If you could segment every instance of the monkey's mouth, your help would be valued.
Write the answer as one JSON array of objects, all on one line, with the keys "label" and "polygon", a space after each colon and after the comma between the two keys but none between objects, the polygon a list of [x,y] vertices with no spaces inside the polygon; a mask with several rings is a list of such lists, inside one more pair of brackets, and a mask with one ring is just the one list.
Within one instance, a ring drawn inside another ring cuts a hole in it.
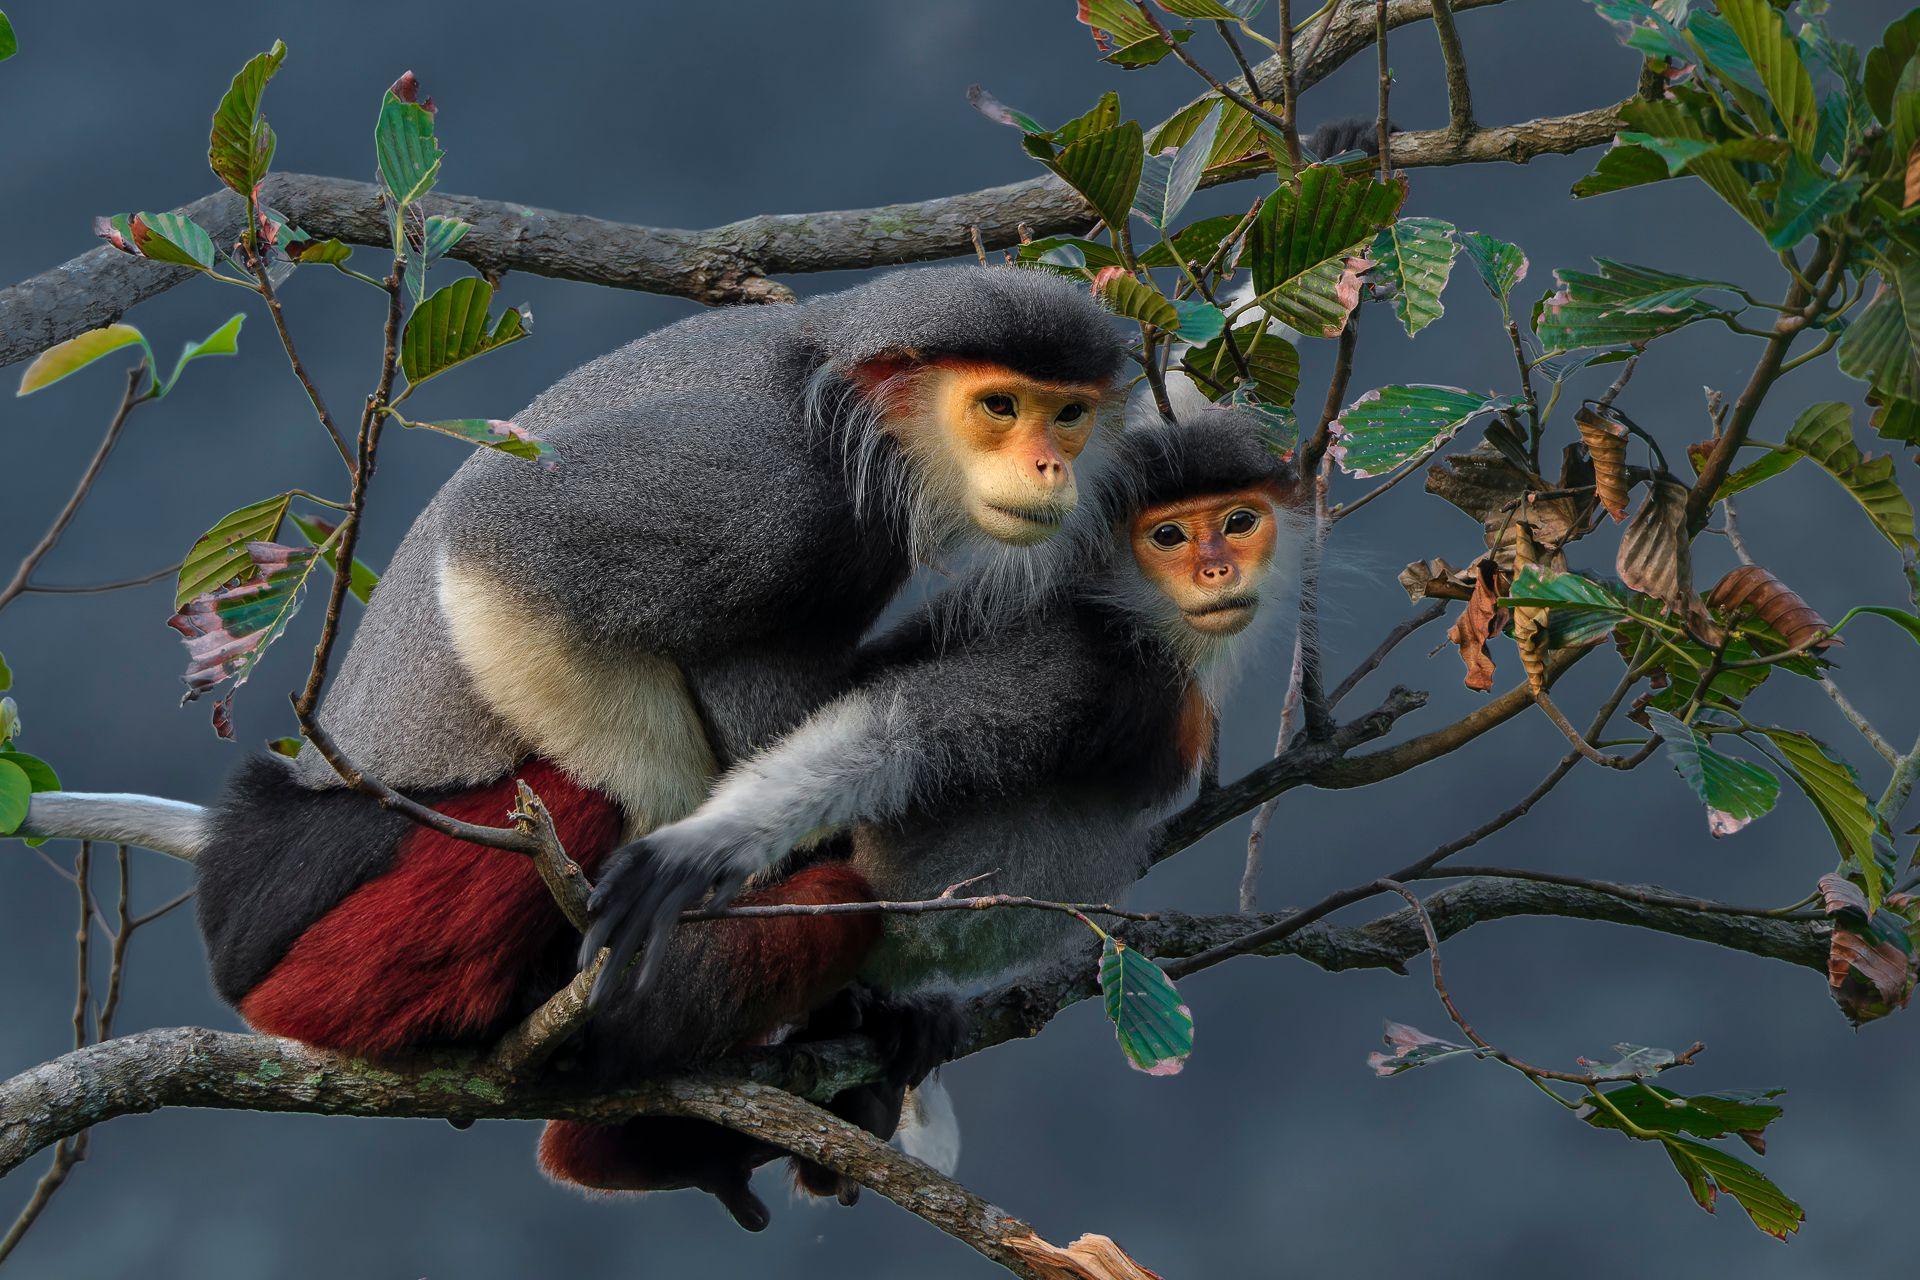
[{"label": "monkey's mouth", "polygon": [[1063,522],[1063,513],[1053,508],[1021,508],[989,502],[985,504],[992,511],[1041,528],[1058,528]]},{"label": "monkey's mouth", "polygon": [[1186,608],[1181,611],[1191,620],[1215,615],[1235,613],[1252,610],[1257,606],[1258,600],[1257,595],[1243,594],[1224,598],[1193,608]]}]

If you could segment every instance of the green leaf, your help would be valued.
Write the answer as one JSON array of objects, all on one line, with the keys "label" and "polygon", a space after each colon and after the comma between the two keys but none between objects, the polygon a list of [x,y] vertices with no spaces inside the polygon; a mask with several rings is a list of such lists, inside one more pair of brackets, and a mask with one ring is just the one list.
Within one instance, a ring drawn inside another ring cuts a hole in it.
[{"label": "green leaf", "polygon": [[1123,265],[1118,252],[1105,244],[1070,236],[1055,236],[1034,240],[1019,247],[1019,261],[1054,267],[1073,272],[1083,269],[1099,270],[1103,268]]},{"label": "green leaf", "polygon": [[470,418],[429,422],[402,421],[406,427],[430,430],[473,444],[493,449],[519,458],[542,461],[551,468],[556,453],[552,446],[511,421]]},{"label": "green leaf", "polygon": [[1629,612],[1628,597],[1613,587],[1570,572],[1555,573],[1530,564],[1521,568],[1505,597],[1498,601],[1500,608],[1541,607],[1549,609],[1550,643],[1551,648],[1573,647],[1603,638]]},{"label": "green leaf", "polygon": [[5,660],[4,655],[0,655],[0,694],[6,691],[12,687],[12,673]]},{"label": "green leaf", "polygon": [[[1797,42],[1788,34],[1782,17],[1767,0],[1719,0],[1718,9],[1752,63],[1798,154],[1810,161],[1814,153],[1818,114],[1810,73],[1801,59]],[[1755,121],[1764,128],[1766,121]]]},{"label": "green leaf", "polygon": [[[1844,626],[1847,618],[1855,614],[1872,614],[1886,618],[1906,632],[1916,643],[1920,645],[1920,618],[1911,613],[1894,608],[1882,606],[1865,605],[1852,608],[1836,627]],[[5,683],[0,683],[0,691],[6,688]]]},{"label": "green leaf", "polygon": [[339,239],[330,238],[322,240],[300,240],[289,243],[285,248],[288,256],[302,265],[341,265],[351,259],[352,247]]},{"label": "green leaf", "polygon": [[[1784,1109],[1770,1100],[1784,1091],[1747,1092],[1729,1091],[1686,1096],[1644,1081],[1635,1081],[1604,1090],[1605,1098],[1627,1121],[1641,1128],[1710,1139],[1759,1133],[1780,1117]],[[1582,1108],[1581,1118],[1594,1127],[1621,1130],[1621,1120],[1605,1107],[1590,1105]]]},{"label": "green leaf", "polygon": [[1367,1063],[1380,1078],[1389,1077],[1448,1058],[1464,1055],[1478,1057],[1485,1056],[1485,1050],[1440,1039],[1410,1026],[1388,1020],[1382,1040],[1394,1051],[1390,1053],[1375,1051],[1368,1056]]},{"label": "green leaf", "polygon": [[1244,17],[1218,0],[1155,0],[1159,7],[1177,16],[1193,20],[1224,21],[1238,22]]},{"label": "green leaf", "polygon": [[1151,1075],[1178,1074],[1193,1048],[1193,1018],[1173,983],[1158,965],[1110,935],[1105,935],[1098,971],[1106,1015],[1114,1023],[1119,1043],[1132,1066]]},{"label": "green leaf", "polygon": [[61,784],[56,772],[47,763],[35,756],[15,751],[0,752],[0,761],[10,762],[27,776],[33,792],[47,792],[60,790]]},{"label": "green leaf", "polygon": [[472,277],[459,280],[433,293],[409,316],[401,344],[402,365],[410,386],[419,384],[462,363],[527,336],[531,329],[531,316],[522,310],[506,310],[490,325],[488,314],[494,288],[483,279]]},{"label": "green leaf", "polygon": [[268,740],[267,747],[275,753],[290,759],[297,758],[304,745],[304,741],[300,737],[287,736]]},{"label": "green leaf", "polygon": [[1225,327],[1225,315],[1218,307],[1198,299],[1175,300],[1171,303],[1180,318],[1174,330],[1179,339],[1191,343],[1205,343],[1221,335]]},{"label": "green leaf", "polygon": [[[1300,380],[1300,361],[1296,347],[1258,323],[1235,328],[1233,337],[1249,367],[1252,385],[1264,402],[1273,406],[1291,405]],[[1211,399],[1218,400],[1237,384],[1241,376],[1223,335],[1186,351],[1181,365]]]},{"label": "green leaf", "polygon": [[1177,328],[1180,322],[1180,314],[1156,287],[1128,274],[1112,275],[1096,284],[1094,295],[1117,315],[1170,332]]},{"label": "green leaf", "polygon": [[10,58],[18,52],[18,43],[16,34],[10,21],[4,12],[0,12],[0,62]]},{"label": "green leaf", "polygon": [[1365,393],[1337,417],[1331,428],[1334,439],[1328,452],[1347,474],[1360,478],[1377,477],[1439,448],[1475,417],[1513,405],[1512,397],[1482,394],[1444,386],[1392,385]]},{"label": "green leaf", "polygon": [[1798,1231],[1805,1220],[1804,1210],[1751,1165],[1716,1149],[1683,1137],[1662,1137],[1661,1142],[1700,1207],[1713,1213],[1718,1192],[1730,1193],[1759,1229],[1781,1240]]},{"label": "green leaf", "polygon": [[458,218],[429,215],[424,222],[423,249],[425,257],[430,260],[440,258],[452,250],[472,229],[472,224]]},{"label": "green leaf", "polygon": [[183,608],[189,601],[252,571],[254,562],[248,551],[249,543],[274,541],[290,506],[292,494],[283,493],[230,512],[198,539],[181,565],[175,597],[175,609]]},{"label": "green leaf", "polygon": [[1704,300],[1705,293],[1731,288],[1722,283],[1596,258],[1600,275],[1564,269],[1555,272],[1556,291],[1544,297],[1534,310],[1534,332],[1548,351],[1561,352],[1593,347],[1643,344],[1697,321],[1727,315],[1727,309]]},{"label": "green leaf", "polygon": [[1774,807],[1779,793],[1779,781],[1769,770],[1715,751],[1695,730],[1667,712],[1649,707],[1646,713],[1655,732],[1665,741],[1668,755],[1675,768],[1709,810],[1709,830],[1717,837],[1733,834]]},{"label": "green leaf", "polygon": [[33,788],[25,772],[9,761],[0,758],[0,835],[13,834],[25,820]]},{"label": "green leaf", "polygon": [[1845,331],[1838,346],[1838,365],[1845,374],[1870,384],[1869,400],[1880,406],[1873,423],[1882,433],[1909,443],[1920,443],[1913,433],[1900,433],[1892,416],[1896,406],[1920,402],[1920,283],[1920,258],[1909,254],[1896,259],[1882,270],[1880,286],[1871,304]]},{"label": "green leaf", "polygon": [[252,57],[235,76],[213,114],[209,151],[210,168],[230,189],[249,197],[266,176],[275,150],[275,134],[259,114],[264,89],[287,53],[285,44],[277,39],[270,50]]},{"label": "green leaf", "polygon": [[1736,494],[1788,470],[1804,456],[1794,452],[1782,450],[1768,453],[1758,460],[1730,474],[1717,491],[1714,498],[1716,502]]},{"label": "green leaf", "polygon": [[1882,833],[1881,824],[1853,769],[1809,734],[1775,727],[1761,732],[1781,753],[1790,776],[1813,803],[1843,859],[1857,869],[1865,885],[1870,909],[1879,906],[1884,889],[1881,870],[1875,854],[1874,838]]},{"label": "green leaf", "polygon": [[1483,282],[1501,306],[1503,317],[1508,315],[1508,294],[1525,277],[1529,266],[1527,257],[1518,246],[1479,232],[1466,232],[1461,235],[1461,245]]},{"label": "green leaf", "polygon": [[1787,435],[1783,447],[1806,456],[1831,474],[1854,497],[1883,536],[1904,553],[1920,553],[1920,539],[1916,538],[1914,509],[1894,478],[1894,459],[1890,456],[1868,459],[1855,443],[1852,425],[1852,407],[1842,402],[1822,402],[1806,408]]},{"label": "green leaf", "polygon": [[1380,280],[1392,288],[1394,310],[1411,337],[1444,314],[1441,296],[1447,283],[1459,245],[1454,241],[1455,225],[1440,219],[1416,217],[1400,219],[1377,235],[1370,250]]},{"label": "green leaf", "polygon": [[1593,172],[1573,185],[1570,193],[1577,198],[1584,198],[1665,180],[1675,175],[1667,162],[1648,149],[1635,145],[1617,143],[1602,155]]},{"label": "green leaf", "polygon": [[1693,52],[1678,27],[1661,12],[1641,0],[1589,0],[1599,15],[1613,24],[1622,43],[1653,58],[1673,58],[1684,64],[1692,60]]},{"label": "green leaf", "polygon": [[133,216],[129,223],[132,242],[140,254],[151,260],[210,270],[217,251],[209,234],[190,219],[173,213],[141,213]]},{"label": "green leaf", "polygon": [[[294,514],[291,519],[310,544],[317,548],[323,548],[322,557],[330,571],[338,572],[337,554],[331,544],[338,525],[328,521]],[[368,602],[380,576],[356,556],[352,563],[349,584],[349,592],[364,604]]]},{"label": "green leaf", "polygon": [[428,193],[433,188],[444,154],[435,137],[435,122],[433,112],[411,100],[415,93],[415,83],[410,72],[387,91],[377,120],[375,142],[379,173],[384,185],[397,204],[404,207]]},{"label": "green leaf", "polygon": [[[1715,71],[1724,79],[1752,94],[1764,94],[1766,87],[1753,61],[1744,48],[1731,25],[1721,16],[1701,10],[1689,15],[1686,29],[1698,45]],[[1763,115],[1756,121],[1764,126],[1770,122]]]},{"label": "green leaf", "polygon": [[[1689,139],[1717,143],[1729,141],[1719,123],[1709,124],[1691,108],[1691,100],[1677,97],[1673,100],[1648,101],[1638,100],[1623,104],[1619,114],[1637,132],[1667,140]],[[1686,171],[1700,178],[1752,226],[1763,229],[1767,218],[1754,191],[1754,179],[1731,158],[1716,149],[1687,160]]]},{"label": "green leaf", "polygon": [[197,699],[229,680],[231,691],[214,705],[213,722],[219,737],[232,738],[230,702],[296,612],[309,579],[321,559],[315,550],[259,541],[246,545],[254,574],[246,580],[210,591],[185,603],[167,622],[184,638],[189,660],[185,701]]},{"label": "green leaf", "polygon": [[1866,55],[1862,87],[1870,107],[1881,122],[1892,124],[1897,83],[1916,52],[1920,52],[1920,10],[1911,10],[1887,26],[1879,45]]},{"label": "green leaf", "polygon": [[1132,204],[1133,210],[1158,230],[1164,231],[1179,215],[1198,188],[1202,173],[1213,146],[1220,119],[1220,104],[1216,104],[1188,141],[1171,154],[1162,153],[1144,157]]},{"label": "green leaf", "polygon": [[1144,158],[1144,140],[1139,123],[1131,121],[1090,134],[1067,146],[1054,161],[1054,170],[1089,202],[1109,228],[1124,227],[1140,180]]},{"label": "green leaf", "polygon": [[114,324],[86,332],[41,352],[24,371],[16,396],[29,395],[66,377],[96,360],[131,345],[138,344],[144,349],[149,369],[153,366],[151,351],[141,331],[131,325]]},{"label": "green leaf", "polygon": [[1384,183],[1365,175],[1347,177],[1335,168],[1315,165],[1282,182],[1262,206],[1248,237],[1254,288],[1264,311],[1303,334],[1328,337],[1337,336],[1360,300],[1359,256],[1377,231],[1391,223],[1405,197],[1405,183],[1398,179]]},{"label": "green leaf", "polygon": [[1839,181],[1816,167],[1810,167],[1795,156],[1790,159],[1775,202],[1773,219],[1768,232],[1768,244],[1778,250],[1790,250],[1822,226],[1851,210],[1858,201],[1865,182],[1857,177]]},{"label": "green leaf", "polygon": [[185,346],[170,376],[155,389],[158,396],[165,396],[176,383],[187,364],[203,357],[232,355],[237,352],[237,337],[245,319],[245,313],[236,313],[227,322],[203,339]]}]

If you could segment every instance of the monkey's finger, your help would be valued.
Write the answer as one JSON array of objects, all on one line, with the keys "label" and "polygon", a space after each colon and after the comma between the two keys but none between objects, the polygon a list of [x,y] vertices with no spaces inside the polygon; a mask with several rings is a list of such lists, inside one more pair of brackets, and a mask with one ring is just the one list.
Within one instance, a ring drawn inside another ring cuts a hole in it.
[{"label": "monkey's finger", "polygon": [[615,851],[605,862],[589,895],[587,906],[590,914],[599,915],[621,892],[621,886],[644,874],[642,867],[647,859],[648,851],[644,841],[635,841]]},{"label": "monkey's finger", "polygon": [[648,935],[648,921],[645,915],[629,910],[609,917],[609,925],[615,930],[604,942],[608,952],[606,960],[589,993],[588,1008],[593,1012],[602,1007],[609,996],[624,984],[626,971]]}]

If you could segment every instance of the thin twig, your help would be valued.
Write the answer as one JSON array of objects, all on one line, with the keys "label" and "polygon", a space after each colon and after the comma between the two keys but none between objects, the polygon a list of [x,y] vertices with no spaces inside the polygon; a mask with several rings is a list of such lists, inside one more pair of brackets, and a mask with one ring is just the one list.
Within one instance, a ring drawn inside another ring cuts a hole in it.
[{"label": "thin twig", "polygon": [[1384,182],[1389,180],[1392,172],[1390,132],[1389,96],[1392,77],[1388,61],[1388,0],[1376,0],[1376,35],[1378,78],[1378,104],[1376,130],[1380,180]]},{"label": "thin twig", "polygon": [[1437,602],[1399,623],[1375,649],[1341,680],[1328,697],[1329,709],[1335,707],[1367,676],[1377,669],[1397,646],[1417,631],[1444,616],[1446,612],[1446,603]]},{"label": "thin twig", "polygon": [[21,589],[21,594],[98,594],[146,585],[163,578],[173,577],[182,566],[177,562],[141,576],[107,583],[72,585],[27,583]]},{"label": "thin twig", "polygon": [[1176,57],[1207,84],[1211,89],[1261,122],[1284,134],[1287,128],[1284,120],[1222,82],[1193,57],[1172,35],[1146,0],[1132,0],[1134,6],[1155,31],[1171,48]]},{"label": "thin twig", "polygon": [[355,468],[355,459],[326,405],[319,389],[302,363],[285,320],[279,298],[261,256],[253,249],[250,236],[242,242],[244,258],[256,282],[256,290],[267,304],[269,312],[291,368],[343,461],[351,469]]},{"label": "thin twig", "polygon": [[1828,675],[1822,674],[1819,679],[1822,687],[1847,719],[1878,755],[1891,764],[1898,765],[1902,755],[1850,701]]},{"label": "thin twig", "polygon": [[97,447],[74,490],[43,536],[21,561],[10,581],[0,591],[0,610],[28,590],[31,576],[42,560],[52,551],[90,493],[105,463],[121,436],[129,416],[134,408],[153,397],[152,388],[143,394],[138,390],[145,368],[144,363],[128,371],[124,391],[101,442]]},{"label": "thin twig", "polygon": [[1450,0],[1431,0],[1432,15],[1431,20],[1437,36],[1445,69],[1449,103],[1450,128],[1457,136],[1465,136],[1475,131],[1468,71]]}]

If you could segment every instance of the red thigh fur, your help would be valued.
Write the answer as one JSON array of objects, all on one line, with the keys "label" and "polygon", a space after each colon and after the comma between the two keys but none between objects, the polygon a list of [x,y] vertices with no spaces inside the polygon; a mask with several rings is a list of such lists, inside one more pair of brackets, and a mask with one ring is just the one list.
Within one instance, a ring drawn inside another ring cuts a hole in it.
[{"label": "red thigh fur", "polygon": [[[851,981],[880,935],[880,920],[874,912],[836,915],[779,917],[688,925],[675,934],[675,945],[698,947],[720,972],[705,975],[707,988],[738,995],[738,1006],[713,1009],[715,1019],[737,1019],[743,1044],[762,1043],[782,1026],[799,1021]],[[758,1145],[706,1122],[647,1117],[609,1127],[554,1120],[547,1125],[538,1148],[541,1167],[551,1178],[597,1190],[643,1190],[698,1185],[719,1166],[740,1159]],[[739,905],[818,904],[872,900],[872,893],[864,877],[843,864],[822,862],[739,899]]]},{"label": "red thigh fur", "polygon": [[[523,990],[530,969],[568,927],[528,858],[415,827],[403,839],[390,869],[350,894],[304,934],[239,1007],[247,1022],[263,1031],[346,1052],[374,1054],[482,1033],[499,1019]],[[451,817],[486,825],[500,825],[515,802],[515,777],[525,780],[546,803],[570,857],[589,870],[617,843],[623,821],[613,800],[572,781],[555,766],[536,759],[511,777],[436,806]]]}]

